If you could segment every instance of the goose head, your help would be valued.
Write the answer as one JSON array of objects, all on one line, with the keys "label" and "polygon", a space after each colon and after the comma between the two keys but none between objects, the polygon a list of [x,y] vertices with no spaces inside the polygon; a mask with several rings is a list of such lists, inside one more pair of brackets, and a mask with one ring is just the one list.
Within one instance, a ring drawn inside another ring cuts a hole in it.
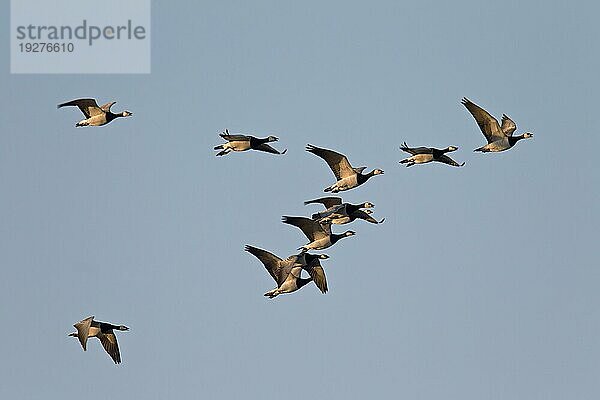
[{"label": "goose head", "polygon": [[317,258],[320,259],[329,259],[330,257],[326,254],[319,254]]},{"label": "goose head", "polygon": [[275,136],[270,135],[270,136],[267,137],[267,141],[269,142],[273,142],[278,141],[278,138]]},{"label": "goose head", "polygon": [[119,326],[114,329],[116,329],[120,331],[128,331],[129,329],[129,328],[123,325],[119,325]]},{"label": "goose head", "polygon": [[533,137],[533,134],[529,132],[526,132],[521,136],[526,139],[529,138]]},{"label": "goose head", "polygon": [[353,236],[356,235],[356,232],[354,231],[349,230],[349,231],[344,232],[343,235],[345,237]]},{"label": "goose head", "polygon": [[374,169],[371,173],[371,175],[375,175],[384,174],[384,171],[380,169]]},{"label": "goose head", "polygon": [[121,113],[120,114],[121,117],[128,117],[133,115],[132,113],[126,110]]},{"label": "goose head", "polygon": [[363,203],[361,208],[372,208],[376,206],[374,204],[369,202],[364,202],[366,203]]},{"label": "goose head", "polygon": [[449,146],[445,149],[446,151],[444,152],[452,152],[458,150],[458,147],[454,146]]}]

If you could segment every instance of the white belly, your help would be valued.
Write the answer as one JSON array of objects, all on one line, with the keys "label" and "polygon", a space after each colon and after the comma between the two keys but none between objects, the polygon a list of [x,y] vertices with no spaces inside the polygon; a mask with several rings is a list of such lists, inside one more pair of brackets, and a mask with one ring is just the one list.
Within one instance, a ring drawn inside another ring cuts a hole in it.
[{"label": "white belly", "polygon": [[248,141],[232,141],[225,145],[226,146],[227,146],[233,150],[236,151],[245,151],[250,149],[250,142]]}]

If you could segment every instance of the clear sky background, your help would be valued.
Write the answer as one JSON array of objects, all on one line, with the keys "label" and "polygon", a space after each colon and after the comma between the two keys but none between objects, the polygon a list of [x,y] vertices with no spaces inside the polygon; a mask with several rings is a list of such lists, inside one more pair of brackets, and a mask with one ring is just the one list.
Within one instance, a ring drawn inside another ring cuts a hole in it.
[{"label": "clear sky background", "polygon": [[[8,1],[0,9],[6,39],[1,42],[0,196],[1,322],[0,399],[204,398],[293,399],[307,398],[506,399],[596,399],[600,397],[600,276],[598,260],[599,189],[597,112],[600,81],[598,6],[595,2],[522,1],[398,2],[152,2],[152,73],[148,75],[9,75]],[[342,151],[354,165],[385,169],[385,174],[342,196],[349,202],[371,201],[384,224],[377,226],[358,221],[351,226],[358,233],[325,251],[332,258],[324,262],[331,292],[321,295],[313,285],[271,301],[262,295],[275,285],[259,261],[242,249],[249,243],[286,257],[306,242],[300,231],[279,222],[282,215],[310,215],[317,207],[304,207],[302,201],[318,197],[335,180],[323,161],[303,149],[307,143]],[[486,141],[460,100],[465,95],[497,117],[505,112],[534,137],[503,154],[472,153]],[[75,322],[89,315],[132,328],[118,335],[123,363],[116,367],[94,338],[85,354],[76,340],[67,336]],[[56,109],[56,104],[79,97],[118,101],[113,110],[131,110],[135,115],[100,128],[74,128],[81,115],[77,109]],[[285,156],[247,152],[216,159],[213,149],[223,129],[262,136],[278,135],[277,149],[289,148]],[[458,169],[444,165],[400,166],[402,141],[417,145],[461,147],[452,157],[467,165]]]}]

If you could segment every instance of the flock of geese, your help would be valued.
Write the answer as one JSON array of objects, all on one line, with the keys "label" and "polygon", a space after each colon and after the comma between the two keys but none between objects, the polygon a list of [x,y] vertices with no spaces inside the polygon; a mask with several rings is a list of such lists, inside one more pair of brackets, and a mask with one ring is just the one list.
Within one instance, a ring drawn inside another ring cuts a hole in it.
[{"label": "flock of geese", "polygon": [[[304,205],[321,204],[325,209],[308,216],[282,216],[282,222],[299,228],[309,241],[297,249],[299,252],[283,259],[268,251],[248,244],[244,249],[255,257],[262,263],[277,285],[274,289],[268,291],[263,295],[272,299],[278,295],[295,292],[312,281],[324,295],[328,290],[327,280],[321,261],[330,258],[325,254],[309,253],[324,250],[334,245],[341,239],[355,235],[355,231],[349,230],[339,234],[332,232],[332,225],[346,225],[358,219],[374,224],[381,224],[385,219],[377,220],[372,216],[374,204],[367,202],[359,204],[344,203],[341,197],[329,196],[306,201]],[[481,107],[463,97],[462,103],[472,115],[487,141],[485,145],[474,150],[481,152],[500,152],[512,148],[519,140],[531,138],[529,131],[515,137],[516,125],[506,114],[502,115],[501,123]],[[308,144],[305,150],[325,160],[337,181],[324,189],[324,192],[336,193],[353,189],[367,182],[371,177],[384,174],[384,170],[376,169],[364,174],[366,167],[353,167],[346,156],[335,151]],[[84,351],[87,347],[87,338],[97,337],[106,351],[116,364],[122,362],[117,341],[114,331],[126,331],[130,329],[126,326],[97,321],[91,316],[73,325],[77,331],[68,335],[78,338]],[[133,114],[127,110],[116,114],[111,111],[114,101],[99,106],[95,99],[83,98],[59,104],[58,108],[69,106],[77,106],[86,118],[76,123],[75,127],[96,126],[103,126],[120,117],[128,117]],[[226,142],[213,148],[219,151],[215,156],[224,156],[232,152],[240,152],[253,150],[282,155],[288,150],[279,151],[268,144],[280,140],[274,136],[263,138],[239,134],[231,134],[227,130],[219,135]],[[411,156],[399,162],[407,167],[432,162],[440,162],[456,167],[462,167],[465,163],[458,163],[446,154],[459,150],[455,145],[441,149],[430,147],[410,147],[404,142],[400,149]],[[307,273],[309,277],[302,277],[302,270]]]}]

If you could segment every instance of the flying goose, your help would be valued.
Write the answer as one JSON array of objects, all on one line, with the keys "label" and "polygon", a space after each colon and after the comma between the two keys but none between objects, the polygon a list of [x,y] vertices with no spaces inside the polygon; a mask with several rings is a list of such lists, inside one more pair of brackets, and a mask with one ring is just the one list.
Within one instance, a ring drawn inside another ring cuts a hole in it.
[{"label": "flying goose", "polygon": [[340,210],[321,218],[318,222],[340,225],[346,224],[352,222],[357,219],[361,219],[374,224],[379,224],[385,222],[385,217],[378,221],[370,215],[374,212],[371,210],[357,210],[348,214],[347,214],[342,207]]},{"label": "flying goose", "polygon": [[73,325],[77,330],[77,332],[70,333],[68,336],[78,337],[84,351],[86,351],[87,343],[87,339],[91,337],[97,337],[100,341],[105,350],[110,356],[116,364],[121,363],[121,359],[118,344],[114,330],[125,331],[129,331],[128,327],[121,325],[115,325],[108,323],[98,321],[94,321],[94,316],[91,316]]},{"label": "flying goose", "polygon": [[516,129],[516,124],[504,113],[502,117],[502,124],[500,125],[497,120],[486,111],[465,97],[462,99],[462,103],[474,117],[481,131],[489,143],[473,151],[486,152],[499,152],[509,149],[515,145],[518,140],[530,138],[534,135],[528,131],[518,136],[512,136]]},{"label": "flying goose", "polygon": [[435,161],[447,164],[452,166],[459,167],[463,166],[466,163],[459,164],[444,153],[452,152],[458,150],[458,147],[454,146],[449,146],[444,149],[431,148],[427,147],[421,147],[411,148],[404,142],[400,149],[412,155],[412,156],[399,162],[409,167],[416,164],[423,164]]},{"label": "flying goose", "polygon": [[309,250],[322,250],[330,247],[342,238],[352,236],[356,234],[354,231],[347,231],[341,234],[333,234],[331,231],[331,223],[323,224],[306,217],[298,217],[282,216],[282,222],[300,228],[305,235],[310,241],[309,243],[299,248],[299,250],[305,252]]},{"label": "flying goose", "polygon": [[[315,255],[304,253],[297,255],[293,255],[284,260],[273,254],[265,250],[250,245],[246,245],[244,249],[259,259],[276,282],[278,287],[265,293],[264,296],[273,298],[280,294],[291,293],[298,290],[311,281],[314,281],[316,285],[323,294],[328,291],[326,277],[323,269],[318,260],[330,258],[326,254]],[[309,274],[311,278],[301,278],[301,272],[304,268]]]},{"label": "flying goose", "polygon": [[223,156],[232,151],[246,151],[251,149],[276,154],[286,154],[287,149],[280,152],[266,143],[280,140],[274,136],[269,136],[266,138],[258,138],[251,136],[237,134],[235,135],[230,135],[227,129],[219,135],[228,142],[214,147],[214,150],[222,150],[215,156]]},{"label": "flying goose", "polygon": [[306,150],[324,159],[327,163],[337,179],[336,183],[324,189],[325,192],[331,192],[336,193],[340,191],[345,191],[356,187],[367,181],[370,177],[384,173],[384,171],[379,169],[375,169],[366,174],[362,174],[366,167],[355,168],[351,166],[346,156],[331,150],[321,148],[308,144]]},{"label": "flying goose", "polygon": [[75,125],[76,127],[89,126],[101,126],[107,124],[116,118],[121,117],[128,117],[132,115],[132,113],[128,111],[124,111],[116,114],[111,112],[110,108],[117,102],[113,101],[100,106],[99,107],[95,99],[87,98],[85,99],[78,99],[63,103],[58,105],[57,108],[68,106],[76,106],[79,108],[86,118]]},{"label": "flying goose", "polygon": [[347,224],[358,218],[376,224],[384,222],[385,218],[380,221],[378,221],[369,215],[373,212],[370,210],[360,210],[363,208],[371,208],[375,206],[369,202],[358,204],[343,203],[341,198],[337,197],[325,197],[317,199],[311,200],[304,202],[304,205],[322,203],[326,208],[326,210],[318,213],[315,213],[311,216],[313,220],[317,220],[322,223],[329,223],[339,225]]}]

